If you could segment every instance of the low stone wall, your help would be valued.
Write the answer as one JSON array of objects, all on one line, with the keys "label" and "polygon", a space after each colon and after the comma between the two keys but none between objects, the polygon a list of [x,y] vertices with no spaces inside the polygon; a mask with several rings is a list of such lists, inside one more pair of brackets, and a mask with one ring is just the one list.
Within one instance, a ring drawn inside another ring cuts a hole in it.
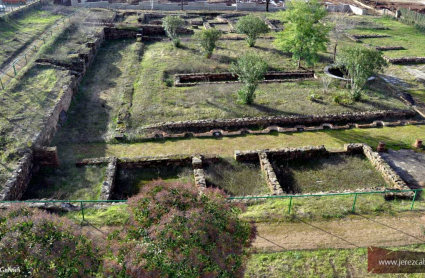
[{"label": "low stone wall", "polygon": [[[382,176],[387,183],[389,184],[391,189],[400,190],[408,190],[410,189],[407,184],[403,180],[391,167],[381,156],[378,152],[373,152],[372,148],[366,144],[360,143],[355,144],[344,144],[344,150],[348,153],[363,153],[369,160],[376,169]],[[415,192],[403,192],[398,194],[388,194],[390,195],[406,197],[412,198]]]},{"label": "low stone wall", "polygon": [[194,156],[192,159],[192,164],[194,171],[194,176],[195,184],[201,192],[207,187],[206,182],[205,175],[202,165],[203,167],[203,160],[202,156]]},{"label": "low stone wall", "polygon": [[269,149],[259,150],[239,151],[235,151],[235,160],[239,162],[248,162],[259,161],[258,153],[263,153],[267,154],[271,158],[277,158],[286,160],[301,159],[306,159],[314,157],[319,157],[325,155],[329,153],[324,146],[317,146],[315,147],[309,146],[305,147],[299,148],[291,148]]},{"label": "low stone wall", "polygon": [[[171,166],[187,166],[193,164],[193,157],[198,157],[199,155],[182,154],[178,155],[154,156],[141,157],[127,158],[117,158],[117,163],[118,167],[127,168],[144,168],[148,167]],[[110,162],[110,157],[100,157],[96,158],[89,158],[80,160],[76,162],[76,166],[80,167],[88,165],[105,165]],[[206,155],[202,157],[202,162],[213,162],[218,160],[218,156],[214,155]]]},{"label": "low stone wall", "polygon": [[[178,87],[189,86],[193,86],[199,83],[219,84],[220,83],[241,83],[238,80],[238,76],[233,74],[229,72],[224,72],[222,73],[202,73],[180,74],[175,74],[175,78],[174,85]],[[312,71],[294,71],[290,72],[272,71],[268,71],[264,76],[262,83],[280,82],[297,81],[314,79],[316,74]]]},{"label": "low stone wall", "polygon": [[[288,132],[323,129],[328,127],[331,128],[333,124],[344,123],[352,123],[351,126],[342,128],[348,128],[355,126],[355,122],[371,122],[386,119],[403,119],[415,116],[416,112],[412,110],[382,110],[370,112],[350,112],[338,114],[309,115],[257,117],[247,118],[223,119],[199,120],[190,121],[166,122],[145,126],[142,130],[146,133],[153,133],[145,138],[147,139],[158,138],[165,138],[165,136],[175,133],[180,133],[184,137],[189,136],[193,136],[192,132],[199,132],[200,137],[209,135],[203,133],[210,133],[214,137],[216,132],[220,136],[225,135],[223,130],[240,129],[238,132],[227,132],[227,135],[238,135],[246,133],[256,134],[267,133],[271,131]],[[259,126],[269,126],[263,131],[251,131],[247,129]],[[304,126],[300,127],[302,125],[322,125],[322,127],[308,129]],[[167,136],[170,138],[181,136]],[[282,127],[291,127],[290,129]],[[363,125],[356,125],[360,127]]]},{"label": "low stone wall", "polygon": [[284,193],[281,186],[278,181],[277,177],[274,171],[273,167],[268,159],[267,154],[267,153],[263,151],[258,153],[260,164],[261,169],[264,174],[265,175],[267,184],[273,196],[274,195],[281,195]]},{"label": "low stone wall", "polygon": [[33,154],[32,150],[28,149],[27,148],[26,152],[19,161],[18,165],[14,171],[12,177],[5,184],[3,189],[0,193],[0,200],[18,200],[22,197],[28,186],[30,180],[32,176],[34,164],[33,163]]},{"label": "low stone wall", "polygon": [[383,56],[386,61],[393,64],[410,64],[425,63],[425,57],[408,57],[394,58],[390,58],[386,56]]},{"label": "low stone wall", "polygon": [[[82,66],[79,72],[74,71],[68,67],[71,65],[57,65],[51,61],[44,61],[40,63],[46,63],[54,67],[58,67],[58,70],[70,70],[70,73],[78,73],[72,75],[68,84],[64,85],[60,90],[62,91],[59,98],[55,102],[54,106],[48,112],[43,120],[42,127],[38,133],[34,137],[31,144],[36,148],[49,145],[61,123],[60,119],[62,114],[66,114],[70,106],[73,96],[77,89],[77,85],[84,75],[86,71],[87,67],[89,67],[103,42],[105,37],[103,31],[99,35],[93,42],[89,43],[89,52],[83,55],[80,55]],[[27,154],[20,160],[18,167],[15,171],[12,176],[7,182],[3,190],[0,194],[0,200],[16,200],[20,199],[26,190],[34,169],[34,165],[33,161],[34,157],[32,150],[27,150]]]},{"label": "low stone wall", "polygon": [[117,158],[112,156],[109,160],[108,166],[107,168],[104,182],[102,184],[101,192],[100,196],[100,200],[109,200],[111,199],[113,190],[115,186],[115,180],[117,169]]},{"label": "low stone wall", "polygon": [[[301,148],[293,148],[271,149],[258,150],[240,151],[235,151],[235,160],[239,162],[255,162],[259,161],[262,171],[266,174],[267,183],[272,192],[273,195],[280,195],[284,194],[282,187],[279,183],[272,165],[269,159],[289,160],[298,159],[309,159],[315,157],[322,157],[336,152],[330,152],[323,146],[314,147],[308,146]],[[408,186],[402,179],[385,161],[378,152],[373,152],[372,148],[366,144],[360,143],[353,144],[344,144],[344,151],[339,151],[336,153],[355,154],[364,154],[375,168],[383,177],[388,184],[390,190],[410,190]],[[388,193],[385,197],[394,196],[412,198],[414,194],[413,192],[402,192],[400,193]],[[372,189],[364,188],[366,189],[350,190],[346,190],[343,192],[364,192]],[[340,191],[329,192],[331,193],[335,193]]]},{"label": "low stone wall", "polygon": [[346,36],[350,39],[356,42],[360,42],[360,39],[369,38],[377,38],[390,37],[389,35],[375,34],[366,34],[362,35],[358,34],[350,34],[346,33]]},{"label": "low stone wall", "polygon": [[33,160],[34,164],[45,166],[56,167],[60,166],[59,165],[59,160],[57,151],[57,147],[34,147],[33,154]]},{"label": "low stone wall", "polygon": [[105,27],[104,30],[105,35],[105,39],[136,39],[137,34],[142,34],[142,30],[133,28],[131,29],[122,28],[110,27]]},{"label": "low stone wall", "polygon": [[402,46],[378,46],[374,48],[377,50],[382,51],[397,50],[402,50],[406,49]]}]

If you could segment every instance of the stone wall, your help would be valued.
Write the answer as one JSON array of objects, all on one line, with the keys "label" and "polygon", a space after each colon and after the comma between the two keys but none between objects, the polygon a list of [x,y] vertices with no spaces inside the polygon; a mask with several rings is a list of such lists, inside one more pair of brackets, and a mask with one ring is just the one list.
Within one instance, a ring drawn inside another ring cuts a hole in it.
[{"label": "stone wall", "polygon": [[[348,123],[344,125],[335,125],[328,123],[324,123],[319,126],[312,126],[296,125],[295,127],[287,128],[274,125],[261,130],[252,130],[248,128],[242,128],[236,131],[228,131],[221,129],[214,129],[204,132],[197,133],[190,130],[190,129],[185,132],[179,133],[169,133],[162,131],[155,131],[148,135],[143,135],[138,138],[134,138],[131,140],[146,141],[159,139],[160,140],[170,138],[186,138],[195,137],[199,138],[206,137],[235,136],[242,136],[248,134],[268,134],[272,132],[287,133],[310,131],[320,131],[326,129],[338,130],[356,128],[373,128],[387,126],[389,127],[411,125],[425,125],[425,120],[401,120],[392,122],[378,121],[380,120],[367,124]],[[125,134],[117,139],[126,140]]]},{"label": "stone wall", "polygon": [[[251,128],[255,126],[268,126],[279,132],[283,126],[290,127],[295,127],[301,125],[314,125],[343,123],[368,122],[385,119],[402,119],[412,117],[416,115],[415,111],[411,110],[382,110],[378,111],[356,112],[350,113],[350,112],[338,114],[308,115],[257,117],[247,118],[225,119],[198,120],[190,121],[165,122],[146,126],[142,129],[145,133],[161,131],[170,133],[189,132],[197,131],[200,132],[207,132],[213,129],[234,129]],[[255,133],[251,131],[250,133]]]},{"label": "stone wall", "polygon": [[[218,84],[221,83],[241,83],[238,80],[238,76],[233,74],[229,72],[224,72],[222,73],[202,73],[180,74],[175,74],[175,78],[174,85],[178,87],[187,86],[194,86],[200,83]],[[294,71],[290,72],[276,71],[268,71],[264,76],[262,83],[280,82],[297,81],[308,80],[316,78],[314,71]]]},{"label": "stone wall", "polygon": [[112,195],[113,190],[115,186],[115,180],[117,169],[117,158],[112,156],[109,160],[108,166],[107,168],[104,182],[102,184],[100,198],[100,200],[110,200]]},{"label": "stone wall", "polygon": [[308,147],[296,148],[290,148],[270,149],[258,150],[240,151],[236,151],[234,156],[236,161],[241,162],[252,162],[259,161],[258,153],[267,153],[268,157],[273,159],[277,158],[286,160],[299,159],[306,159],[314,157],[319,157],[325,155],[329,153],[324,146],[316,146],[318,147],[306,146]]},{"label": "stone wall", "polygon": [[34,147],[33,154],[33,163],[38,165],[54,167],[58,167],[59,165],[59,160],[57,151],[57,147]]},{"label": "stone wall", "polygon": [[267,184],[270,190],[272,195],[280,195],[284,194],[284,193],[275,173],[273,167],[270,162],[268,158],[267,153],[263,151],[262,151],[258,153],[260,164],[261,169],[263,173],[265,176]]},{"label": "stone wall", "polygon": [[206,185],[206,180],[204,171],[202,165],[203,167],[203,160],[202,156],[194,156],[192,159],[192,165],[194,170],[194,174],[195,186],[197,186],[201,193],[207,186]]},{"label": "stone wall", "polygon": [[425,63],[425,57],[408,57],[394,58],[390,58],[386,56],[383,56],[386,61],[393,64],[412,64],[421,63]]},{"label": "stone wall", "polygon": [[[68,111],[74,94],[77,90],[78,83],[84,75],[87,68],[92,62],[97,52],[104,40],[104,35],[102,31],[89,46],[89,52],[81,57],[81,62],[83,63],[82,70],[76,74],[72,75],[68,84],[59,89],[62,91],[54,105],[45,116],[43,120],[42,127],[38,133],[34,137],[31,144],[36,148],[43,146],[49,146],[57,130],[60,126],[60,117]],[[7,181],[3,191],[0,194],[0,200],[15,200],[20,199],[26,190],[34,169],[34,154],[33,150],[27,150],[25,155],[20,161],[18,167],[13,174],[11,178]],[[58,70],[70,70],[71,73],[76,72],[66,67],[66,65],[57,65],[51,61],[42,61],[42,63],[46,63],[58,68]]]},{"label": "stone wall", "polygon": [[27,149],[25,153],[19,161],[18,165],[14,171],[12,177],[5,184],[3,189],[0,193],[0,200],[19,200],[23,195],[27,188],[32,175],[34,165],[33,164],[33,153],[31,149]]},{"label": "stone wall", "polygon": [[[381,156],[378,152],[374,152],[371,147],[366,144],[359,143],[357,144],[345,144],[344,148],[347,153],[363,153],[369,160],[376,169],[382,176],[387,183],[389,184],[391,189],[400,190],[408,190],[410,189],[407,184],[403,180],[391,167]],[[394,195],[412,198],[415,192],[405,192],[397,194],[388,194],[390,195]]]}]

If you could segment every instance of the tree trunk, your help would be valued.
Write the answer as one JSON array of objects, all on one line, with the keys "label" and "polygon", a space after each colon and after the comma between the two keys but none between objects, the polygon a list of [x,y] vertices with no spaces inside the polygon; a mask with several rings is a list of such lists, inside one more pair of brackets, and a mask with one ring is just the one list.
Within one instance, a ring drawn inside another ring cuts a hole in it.
[{"label": "tree trunk", "polygon": [[181,10],[183,10],[183,0],[181,0]]},{"label": "tree trunk", "polygon": [[298,69],[302,68],[301,67],[301,58],[299,58],[298,61]]},{"label": "tree trunk", "polygon": [[335,43],[333,51],[333,60],[334,64],[336,61],[336,57],[337,47],[338,43]]},{"label": "tree trunk", "polygon": [[269,6],[270,0],[266,0],[266,12],[269,12]]}]

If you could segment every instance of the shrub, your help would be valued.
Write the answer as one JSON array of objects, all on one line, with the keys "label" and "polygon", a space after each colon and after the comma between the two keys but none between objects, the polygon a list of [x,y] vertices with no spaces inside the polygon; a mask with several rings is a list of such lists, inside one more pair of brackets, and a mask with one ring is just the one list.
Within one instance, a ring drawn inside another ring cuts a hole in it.
[{"label": "shrub", "polygon": [[80,233],[78,228],[67,219],[56,216],[42,211],[30,209],[24,206],[16,206],[0,213],[0,265],[5,267],[8,266],[18,267],[20,272],[12,273],[7,277],[89,277],[93,276],[98,272],[100,264],[100,256],[89,239]]},{"label": "shrub", "polygon": [[163,26],[168,37],[172,40],[173,44],[176,48],[180,46],[180,40],[177,33],[178,28],[181,28],[184,24],[184,20],[181,18],[177,16],[167,16],[163,19],[163,23],[162,26]]},{"label": "shrub", "polygon": [[343,47],[337,57],[337,64],[339,67],[343,67],[347,70],[348,74],[347,78],[351,79],[350,80],[351,96],[352,100],[357,101],[361,99],[361,92],[366,84],[368,80],[373,74],[378,72],[382,72],[387,65],[387,63],[382,56],[382,53],[374,49],[370,49],[362,47]]},{"label": "shrub", "polygon": [[199,44],[203,49],[207,58],[211,57],[213,52],[216,47],[216,43],[219,39],[221,36],[221,32],[218,30],[214,28],[209,28],[211,29],[204,29],[200,32],[195,34],[193,38],[199,42]]},{"label": "shrub", "polygon": [[345,105],[349,105],[353,103],[352,96],[344,92],[338,92],[333,95],[333,102],[336,104]]},{"label": "shrub", "polygon": [[316,101],[321,100],[324,98],[320,95],[315,93],[312,94],[311,93],[309,97],[310,101]]},{"label": "shrub", "polygon": [[269,31],[269,27],[268,26],[263,20],[256,16],[252,15],[248,15],[243,17],[242,17],[238,20],[236,25],[235,28],[238,33],[244,34],[248,37],[247,38],[246,40],[249,46],[249,47],[253,47],[255,44],[256,40],[261,34],[265,34]]},{"label": "shrub", "polygon": [[266,62],[260,57],[252,53],[248,53],[241,56],[237,61],[231,65],[230,70],[232,74],[238,76],[239,81],[245,83],[245,87],[238,91],[239,98],[242,102],[246,104],[252,104],[255,98],[255,90],[258,85],[259,81],[263,80],[268,67]]},{"label": "shrub", "polygon": [[255,230],[250,224],[238,219],[240,209],[227,202],[223,192],[215,189],[205,189],[201,195],[195,186],[176,182],[168,184],[159,179],[142,188],[139,194],[128,201],[129,209],[131,216],[131,224],[123,231],[116,231],[110,235],[110,251],[105,262],[104,269],[107,275],[114,275],[114,277],[242,277],[244,269],[244,263],[248,254],[246,248],[250,246],[255,235]]}]

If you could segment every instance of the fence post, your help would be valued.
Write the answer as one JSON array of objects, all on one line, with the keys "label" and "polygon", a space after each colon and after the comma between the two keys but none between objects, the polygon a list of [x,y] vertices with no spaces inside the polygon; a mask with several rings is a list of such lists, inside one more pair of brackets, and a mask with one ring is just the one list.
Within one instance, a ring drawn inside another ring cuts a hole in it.
[{"label": "fence post", "polygon": [[80,202],[81,206],[82,216],[84,222],[85,220],[84,213],[83,202]]},{"label": "fence post", "polygon": [[413,191],[415,191],[415,193],[412,201],[410,210],[413,210],[414,204],[416,197],[417,193],[417,189]]},{"label": "fence post", "polygon": [[357,193],[355,193],[355,195],[352,208],[352,212],[355,212],[355,206],[357,198]]},{"label": "fence post", "polygon": [[17,74],[17,70],[16,72],[15,64],[13,64],[13,66],[15,77]]},{"label": "fence post", "polygon": [[291,195],[290,199],[288,211],[289,215],[291,213],[292,199],[293,198]]}]

